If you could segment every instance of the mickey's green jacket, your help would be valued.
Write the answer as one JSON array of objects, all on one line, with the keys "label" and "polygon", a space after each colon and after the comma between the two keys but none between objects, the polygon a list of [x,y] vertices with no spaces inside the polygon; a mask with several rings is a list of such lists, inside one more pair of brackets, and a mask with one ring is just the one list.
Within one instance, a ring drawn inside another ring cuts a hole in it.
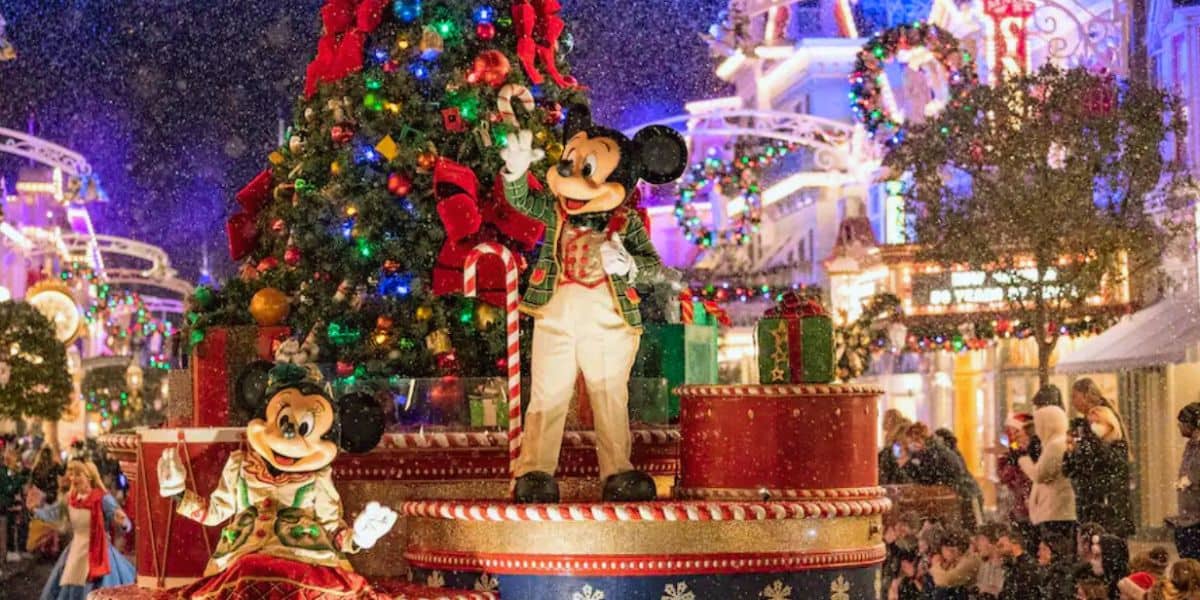
[{"label": "mickey's green jacket", "polygon": [[[504,180],[505,199],[516,210],[545,224],[545,236],[520,307],[521,311],[537,318],[542,307],[548,303],[556,290],[562,268],[558,254],[559,238],[566,222],[566,216],[551,194],[530,194],[526,176],[513,181]],[[663,265],[639,216],[631,210],[619,232],[624,247],[630,253],[637,268],[638,280],[650,281],[662,276]],[[609,274],[608,288],[614,299],[614,305],[629,326],[640,332],[642,326],[642,319],[639,308],[640,298],[631,281],[624,277]]]}]

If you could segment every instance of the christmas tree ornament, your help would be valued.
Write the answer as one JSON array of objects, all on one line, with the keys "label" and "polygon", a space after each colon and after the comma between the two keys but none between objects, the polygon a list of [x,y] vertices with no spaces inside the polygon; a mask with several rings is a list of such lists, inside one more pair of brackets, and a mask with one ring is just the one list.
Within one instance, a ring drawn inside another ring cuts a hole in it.
[{"label": "christmas tree ornament", "polygon": [[442,119],[444,128],[449,132],[458,133],[466,131],[466,124],[458,107],[449,107],[441,110]]},{"label": "christmas tree ornament", "polygon": [[526,113],[532,113],[535,106],[535,101],[529,89],[519,84],[506,84],[500,88],[497,99],[497,105],[498,113],[503,121],[514,127],[520,126],[515,114],[512,101],[517,100]]},{"label": "christmas tree ornament", "polygon": [[390,331],[394,325],[394,320],[390,316],[382,315],[376,318],[376,329],[384,331]]},{"label": "christmas tree ornament", "polygon": [[393,273],[399,270],[400,266],[399,262],[393,259],[388,259],[383,262],[382,268],[385,273]]},{"label": "christmas tree ornament", "polygon": [[331,127],[331,138],[335,144],[342,145],[349,143],[353,138],[355,134],[355,127],[350,123],[346,122],[342,122]]},{"label": "christmas tree ornament", "polygon": [[305,148],[306,138],[306,134],[302,131],[298,130],[292,132],[288,139],[288,150],[294,155],[298,155],[302,154]]},{"label": "christmas tree ornament", "polygon": [[387,184],[387,188],[390,193],[397,197],[405,197],[411,192],[412,186],[411,178],[404,174],[400,173],[392,173],[388,175]]},{"label": "christmas tree ornament", "polygon": [[285,233],[287,228],[286,223],[282,218],[276,218],[271,223],[271,229],[273,233],[277,234],[281,234]]},{"label": "christmas tree ornament", "polygon": [[485,4],[475,8],[472,14],[473,18],[476,23],[490,23],[494,20],[496,13],[493,7]]},{"label": "christmas tree ornament", "polygon": [[415,312],[415,316],[418,321],[427,321],[431,319],[433,315],[433,311],[431,307],[426,305],[424,305],[417,308]]},{"label": "christmas tree ornament", "polygon": [[435,355],[447,353],[453,350],[451,339],[449,334],[449,330],[445,329],[439,329],[429,333],[426,337],[426,347]]},{"label": "christmas tree ornament", "polygon": [[364,95],[362,104],[366,109],[376,112],[382,111],[384,103],[381,97],[377,94],[373,92],[370,92]]},{"label": "christmas tree ornament", "polygon": [[358,342],[362,335],[361,331],[350,325],[334,321],[329,324],[326,329],[327,338],[336,346],[346,346]]},{"label": "christmas tree ornament", "polygon": [[489,41],[495,38],[496,32],[495,24],[488,22],[484,23],[478,23],[475,28],[475,33],[477,38],[483,41]]},{"label": "christmas tree ornament", "polygon": [[442,34],[433,26],[426,26],[423,30],[418,46],[421,53],[421,58],[427,61],[435,60],[444,51],[444,42]]},{"label": "christmas tree ornament", "polygon": [[420,169],[424,171],[428,171],[432,170],[436,163],[437,159],[437,155],[436,151],[431,149],[431,150],[422,151],[417,158],[417,164]]},{"label": "christmas tree ornament", "polygon": [[339,161],[333,161],[330,166],[330,174],[335,177],[340,176],[342,172],[342,168]]},{"label": "christmas tree ornament", "polygon": [[393,6],[393,13],[397,20],[403,23],[411,23],[417,20],[422,15],[422,3],[418,0],[397,0]]},{"label": "christmas tree ornament", "polygon": [[349,377],[353,375],[355,370],[352,363],[345,361],[337,361],[335,364],[335,372],[338,377]]},{"label": "christmas tree ornament", "polygon": [[278,325],[286,319],[290,310],[289,297],[277,288],[268,287],[262,289],[255,293],[250,302],[249,311],[259,325],[266,327]]},{"label": "christmas tree ornament", "polygon": [[268,256],[260,260],[256,266],[257,270],[262,273],[272,270],[278,267],[279,263],[278,259],[272,256]]},{"label": "christmas tree ornament", "polygon": [[504,85],[511,71],[511,63],[503,52],[496,50],[487,50],[479,54],[472,63],[472,68],[467,80],[472,83],[481,83],[496,88]]},{"label": "christmas tree ornament", "polygon": [[215,300],[215,294],[211,287],[201,285],[196,288],[192,296],[195,301],[197,307],[202,310],[210,309],[213,305]]},{"label": "christmas tree ornament", "polygon": [[494,307],[485,303],[480,303],[475,310],[475,322],[477,327],[482,330],[490,329],[498,320],[499,316],[499,311]]},{"label": "christmas tree ornament", "polygon": [[297,266],[301,260],[301,251],[299,247],[293,245],[286,248],[284,255],[284,263],[290,266]]},{"label": "christmas tree ornament", "polygon": [[375,145],[375,150],[388,161],[392,161],[399,155],[400,151],[399,145],[394,140],[391,135],[387,135]]}]

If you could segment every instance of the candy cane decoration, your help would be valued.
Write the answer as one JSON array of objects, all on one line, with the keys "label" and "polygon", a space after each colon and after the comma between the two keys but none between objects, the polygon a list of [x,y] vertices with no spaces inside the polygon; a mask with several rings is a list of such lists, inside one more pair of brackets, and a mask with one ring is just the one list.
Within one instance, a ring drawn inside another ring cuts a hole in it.
[{"label": "candy cane decoration", "polygon": [[523,107],[527,112],[533,110],[535,105],[533,96],[527,88],[518,84],[506,84],[499,90],[497,104],[499,113],[503,121],[513,126],[519,126],[519,123],[514,112],[512,102],[514,98],[519,101]]},{"label": "candy cane decoration", "polygon": [[477,263],[485,255],[496,255],[503,263],[505,272],[507,343],[508,401],[509,427],[508,436],[510,459],[510,472],[515,473],[516,464],[520,451],[522,432],[521,411],[520,362],[518,295],[518,280],[519,274],[518,263],[509,249],[498,243],[488,242],[475,246],[467,256],[464,266],[464,296],[477,297]]}]

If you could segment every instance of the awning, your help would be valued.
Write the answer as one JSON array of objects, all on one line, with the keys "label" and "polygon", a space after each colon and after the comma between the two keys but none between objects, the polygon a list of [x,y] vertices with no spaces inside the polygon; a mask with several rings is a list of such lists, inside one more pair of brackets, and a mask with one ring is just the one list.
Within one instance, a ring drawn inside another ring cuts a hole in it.
[{"label": "awning", "polygon": [[1194,297],[1163,300],[1128,317],[1099,335],[1084,342],[1073,351],[1062,356],[1054,370],[1059,373],[1098,373],[1137,368],[1181,363],[1196,359],[1196,350],[1200,340],[1200,305]]}]

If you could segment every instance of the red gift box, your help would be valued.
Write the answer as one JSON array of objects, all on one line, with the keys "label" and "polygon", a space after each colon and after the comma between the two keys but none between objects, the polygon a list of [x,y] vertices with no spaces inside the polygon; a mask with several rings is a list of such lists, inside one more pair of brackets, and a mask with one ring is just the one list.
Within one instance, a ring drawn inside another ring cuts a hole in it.
[{"label": "red gift box", "polygon": [[238,375],[245,366],[256,360],[273,360],[275,345],[290,334],[290,328],[283,326],[266,327],[247,326],[213,328],[207,331],[204,339],[193,351],[191,360],[192,380],[193,427],[221,427],[240,424],[230,422],[231,404]]}]

